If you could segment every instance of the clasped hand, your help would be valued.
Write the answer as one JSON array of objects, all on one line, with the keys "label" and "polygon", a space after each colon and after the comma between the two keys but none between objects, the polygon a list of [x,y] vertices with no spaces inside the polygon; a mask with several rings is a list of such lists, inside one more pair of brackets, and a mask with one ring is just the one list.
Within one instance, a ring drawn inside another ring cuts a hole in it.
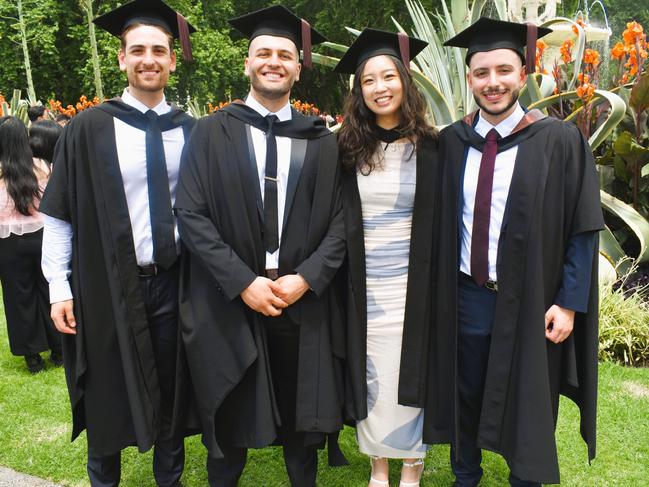
[{"label": "clasped hand", "polygon": [[283,309],[299,300],[309,287],[305,279],[301,276],[297,274],[291,274],[280,277],[275,282],[265,277],[259,276],[241,293],[241,297],[245,304],[252,309],[266,316],[277,316],[281,315]]},{"label": "clasped hand", "polygon": [[575,311],[561,307],[557,305],[552,305],[545,314],[545,330],[546,338],[556,344],[563,342],[572,333],[574,321]]}]

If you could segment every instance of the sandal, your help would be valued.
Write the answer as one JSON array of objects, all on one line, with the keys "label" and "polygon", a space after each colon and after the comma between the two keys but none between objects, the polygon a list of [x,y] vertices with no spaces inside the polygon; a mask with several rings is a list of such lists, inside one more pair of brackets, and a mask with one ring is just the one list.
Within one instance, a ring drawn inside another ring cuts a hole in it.
[{"label": "sandal", "polygon": [[419,487],[421,479],[424,469],[424,459],[419,459],[411,463],[403,461],[403,468],[412,468],[419,467],[419,473],[418,478],[416,482],[405,482],[401,479],[400,482],[399,487]]},{"label": "sandal", "polygon": [[[370,480],[368,486],[368,487],[372,487],[389,486],[389,480],[379,480],[375,478],[374,478],[371,473],[370,478]],[[372,470],[373,472],[373,464],[374,460],[378,460],[382,458],[380,457],[370,456],[370,461]]]}]

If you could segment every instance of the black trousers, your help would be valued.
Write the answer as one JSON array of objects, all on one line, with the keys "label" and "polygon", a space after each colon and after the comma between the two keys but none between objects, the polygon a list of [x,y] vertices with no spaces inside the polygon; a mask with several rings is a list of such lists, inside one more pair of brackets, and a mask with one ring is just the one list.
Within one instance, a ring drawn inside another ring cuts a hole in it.
[{"label": "black trousers", "polygon": [[[451,466],[456,478],[456,486],[461,487],[474,487],[478,485],[483,473],[481,466],[482,455],[481,450],[476,445],[490,346],[492,328],[496,302],[496,293],[483,287],[478,286],[471,279],[461,275],[459,279],[458,296],[458,401],[460,433],[460,444],[451,446]],[[509,482],[512,487],[541,487],[540,483],[526,481],[510,474]]]},{"label": "black trousers", "polygon": [[[178,264],[171,269],[152,277],[140,278],[141,285],[159,378],[161,398],[161,429],[154,447],[153,472],[157,485],[164,487],[178,485],[184,466],[184,441],[171,438],[171,428],[175,382],[178,324]],[[89,447],[87,469],[92,487],[114,487],[119,485],[121,452],[108,456],[97,456]]]},{"label": "black trousers", "polygon": [[[285,465],[292,487],[315,487],[317,471],[317,449],[321,446],[323,435],[296,432],[297,372],[299,344],[299,328],[284,314],[279,317],[265,319],[268,342],[268,352],[274,391],[282,425],[278,425],[278,436],[275,443],[282,446]],[[235,487],[243,471],[247,456],[247,449],[224,445],[220,445],[225,458],[216,460],[208,456],[207,465],[209,483],[211,487]]]},{"label": "black trousers", "polygon": [[41,248],[43,230],[18,236],[13,234],[8,237],[0,239],[0,278],[11,353],[15,355],[22,356],[39,353],[49,349],[61,354],[61,338],[50,317],[50,309],[48,285],[41,272]]}]

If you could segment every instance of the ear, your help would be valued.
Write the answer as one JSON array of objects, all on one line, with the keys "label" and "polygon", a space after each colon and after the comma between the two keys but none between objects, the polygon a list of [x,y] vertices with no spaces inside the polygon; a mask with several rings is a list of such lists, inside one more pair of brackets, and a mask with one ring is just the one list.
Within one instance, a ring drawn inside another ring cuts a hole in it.
[{"label": "ear", "polygon": [[527,77],[526,68],[524,65],[521,67],[520,74],[520,81],[521,87],[526,83]]},{"label": "ear", "polygon": [[170,54],[171,61],[170,68],[170,72],[175,72],[177,67],[177,57],[176,52],[172,50]]},{"label": "ear", "polygon": [[249,57],[246,57],[244,61],[244,74],[248,77],[250,77],[250,61]]},{"label": "ear", "polygon": [[126,54],[123,49],[119,48],[121,49],[118,52],[118,57],[119,67],[122,72],[126,72],[126,65],[125,58]]},{"label": "ear", "polygon": [[472,89],[472,76],[470,70],[466,73],[467,86],[468,84],[469,89]]},{"label": "ear", "polygon": [[297,66],[295,79],[296,83],[298,80],[299,82],[300,76],[302,66],[298,61]]}]

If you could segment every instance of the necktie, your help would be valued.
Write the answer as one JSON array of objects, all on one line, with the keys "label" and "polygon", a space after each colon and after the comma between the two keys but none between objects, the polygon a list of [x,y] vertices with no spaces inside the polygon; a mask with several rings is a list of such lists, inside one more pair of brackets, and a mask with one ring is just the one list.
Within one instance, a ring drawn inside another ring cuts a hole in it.
[{"label": "necktie", "polygon": [[471,245],[471,273],[476,284],[482,286],[489,280],[489,263],[488,259],[489,241],[489,229],[492,191],[495,161],[497,152],[497,141],[500,137],[496,129],[491,129],[487,134],[482,153],[475,199]]},{"label": "necktie", "polygon": [[264,184],[264,244],[265,248],[268,253],[273,253],[279,248],[278,223],[277,180],[277,147],[275,135],[273,131],[273,125],[278,119],[277,115],[270,114],[265,117],[268,124],[266,135],[266,158]]},{"label": "necktie", "polygon": [[147,123],[145,135],[147,176],[150,218],[152,231],[153,249],[153,255],[155,263],[165,269],[169,269],[177,259],[173,217],[167,169],[161,130],[158,123],[158,116],[153,110],[148,110],[145,115],[147,119]]}]

